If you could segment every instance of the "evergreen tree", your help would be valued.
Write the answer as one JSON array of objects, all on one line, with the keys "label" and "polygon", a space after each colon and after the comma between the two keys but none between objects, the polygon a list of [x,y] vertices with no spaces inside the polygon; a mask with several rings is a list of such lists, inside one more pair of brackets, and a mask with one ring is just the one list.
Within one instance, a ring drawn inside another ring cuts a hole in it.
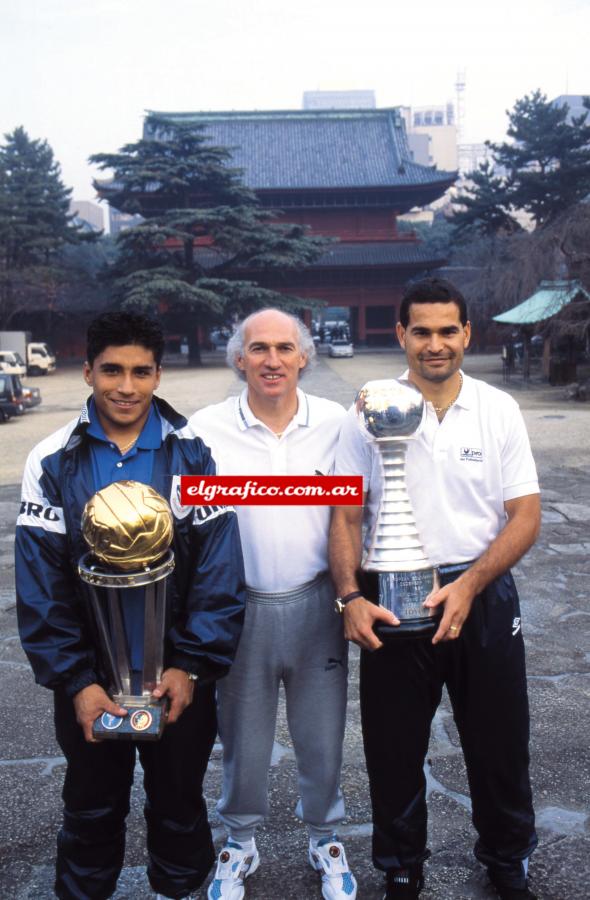
[{"label": "evergreen tree", "polygon": [[499,233],[510,234],[521,229],[509,211],[510,203],[506,178],[495,175],[493,166],[489,161],[485,161],[474,171],[468,174],[461,193],[453,198],[453,215],[452,222],[458,237],[466,233],[477,232],[482,235],[491,236]]},{"label": "evergreen tree", "polygon": [[[528,212],[537,227],[544,227],[590,194],[590,125],[585,114],[568,122],[568,106],[555,106],[538,90],[517,101],[509,116],[508,135],[513,142],[497,144],[487,142],[493,153],[493,163],[487,162],[468,175],[466,189],[453,201],[458,237],[477,232],[488,235],[509,234],[520,230],[513,214],[519,211]],[[590,110],[590,99],[585,97],[584,105]]]},{"label": "evergreen tree", "polygon": [[176,321],[181,320],[188,331],[190,362],[199,362],[198,328],[265,305],[300,307],[311,303],[261,287],[255,279],[269,269],[299,268],[317,259],[325,240],[307,236],[302,226],[272,222],[273,211],[261,209],[254,193],[243,185],[240,171],[231,167],[231,151],[208,143],[203,127],[150,113],[146,119],[144,137],[113,154],[101,153],[90,157],[101,169],[113,171],[113,182],[95,182],[96,189],[118,210],[143,216],[144,222],[119,234],[119,259],[111,271],[117,301],[123,305],[163,312]]},{"label": "evergreen tree", "polygon": [[10,134],[5,135],[5,144],[0,147],[0,322],[5,328],[17,313],[34,309],[46,309],[51,303],[64,276],[60,260],[60,253],[64,245],[94,238],[83,234],[73,225],[68,210],[71,191],[62,184],[60,168],[49,145],[43,140],[31,140],[23,127],[18,127]]},{"label": "evergreen tree", "polygon": [[[537,225],[545,225],[566,209],[585,197],[590,191],[590,125],[587,121],[587,113],[568,122],[569,107],[555,106],[538,90],[517,101],[509,116],[508,136],[513,139],[511,143],[490,144],[496,163],[507,171],[508,199],[512,209],[522,209],[530,213]],[[585,97],[584,105],[590,111],[590,99]]]}]

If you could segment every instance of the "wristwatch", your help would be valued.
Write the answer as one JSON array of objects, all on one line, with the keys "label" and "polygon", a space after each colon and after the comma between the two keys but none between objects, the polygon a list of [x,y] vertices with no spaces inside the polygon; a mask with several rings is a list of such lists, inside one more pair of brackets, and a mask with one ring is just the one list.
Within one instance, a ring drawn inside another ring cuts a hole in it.
[{"label": "wristwatch", "polygon": [[347,594],[342,597],[337,597],[335,601],[335,608],[338,613],[342,614],[344,611],[346,605],[351,601],[358,598],[363,596],[363,592],[356,590]]}]

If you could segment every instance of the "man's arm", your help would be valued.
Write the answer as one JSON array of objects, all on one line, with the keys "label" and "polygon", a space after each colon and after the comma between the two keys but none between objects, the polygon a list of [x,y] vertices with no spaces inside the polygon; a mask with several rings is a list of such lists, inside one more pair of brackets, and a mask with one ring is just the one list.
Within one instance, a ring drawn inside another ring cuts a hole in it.
[{"label": "man's arm", "polygon": [[[187,554],[192,570],[188,574],[186,595],[183,599],[183,610],[168,633],[172,648],[169,661],[171,668],[198,676],[199,682],[206,682],[222,677],[227,673],[235,655],[244,617],[246,593],[242,553],[236,513],[231,507],[215,506],[211,507],[194,507]],[[209,451],[200,438],[184,439],[182,448],[188,459],[188,470],[184,474],[215,475],[216,467]],[[172,692],[167,691],[173,702]]]},{"label": "man's arm", "polygon": [[[329,550],[330,568],[338,596],[343,597],[350,593],[359,589],[356,573],[360,566],[362,550],[361,541],[362,507],[334,507],[330,529]],[[400,624],[393,613],[367,600],[362,596],[347,603],[343,611],[345,637],[367,650],[376,650],[383,645],[373,630],[374,623],[381,621],[389,625]]]},{"label": "man's arm", "polygon": [[456,638],[460,635],[461,628],[468,616],[474,599],[488,584],[519,561],[535,542],[539,534],[541,521],[541,506],[539,494],[530,494],[506,501],[504,505],[508,519],[504,527],[482,556],[456,580],[440,589],[425,602],[426,607],[435,607],[444,602],[444,612],[438,629],[433,639],[433,643]]},{"label": "man's arm", "polygon": [[89,641],[81,615],[75,575],[72,567],[62,500],[56,478],[52,474],[51,467],[35,448],[28,457],[23,478],[21,508],[17,523],[15,543],[15,574],[18,623],[20,638],[38,683],[51,689],[63,688],[70,697],[96,681],[94,650]]}]

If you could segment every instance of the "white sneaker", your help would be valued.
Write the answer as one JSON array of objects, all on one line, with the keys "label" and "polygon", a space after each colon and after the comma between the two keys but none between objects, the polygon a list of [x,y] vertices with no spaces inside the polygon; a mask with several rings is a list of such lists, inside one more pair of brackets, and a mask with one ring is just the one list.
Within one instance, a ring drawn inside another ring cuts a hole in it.
[{"label": "white sneaker", "polygon": [[344,848],[342,844],[334,838],[323,840],[315,847],[310,840],[309,851],[309,863],[316,871],[321,872],[322,886],[322,897],[326,900],[355,900],[357,892],[357,883],[348,865]]},{"label": "white sneaker", "polygon": [[251,846],[247,851],[238,843],[234,841],[228,841],[219,854],[216,871],[207,893],[208,900],[242,900],[245,894],[244,883],[245,878],[254,873],[260,864],[260,857],[253,839]]}]

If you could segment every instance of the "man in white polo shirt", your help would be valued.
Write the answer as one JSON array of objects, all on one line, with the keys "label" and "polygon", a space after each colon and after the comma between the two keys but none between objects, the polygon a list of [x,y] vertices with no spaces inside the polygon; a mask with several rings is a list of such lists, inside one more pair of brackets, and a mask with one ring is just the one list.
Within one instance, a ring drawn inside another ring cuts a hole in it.
[{"label": "man in white polo shirt", "polygon": [[[471,335],[465,301],[458,289],[443,279],[427,279],[410,286],[402,301],[397,333],[410,367],[401,377],[418,386],[427,401],[425,426],[407,448],[406,479],[419,533],[428,558],[440,570],[442,588],[425,603],[443,610],[435,637],[410,640],[395,638],[383,646],[372,627],[378,621],[399,625],[392,613],[369,602],[360,592],[357,574],[361,561],[362,509],[344,508],[334,510],[330,543],[330,561],[337,590],[344,605],[345,636],[361,646],[361,705],[364,741],[373,810],[373,863],[387,875],[386,900],[414,900],[423,887],[423,863],[430,854],[426,848],[426,788],[423,770],[431,724],[446,683],[461,741],[470,785],[474,824],[479,836],[474,849],[502,900],[534,898],[527,881],[528,859],[537,844],[528,769],[529,720],[524,652],[518,596],[509,570],[534,543],[540,527],[540,506],[537,476],[524,423],[516,402],[509,395],[462,373],[461,363]],[[367,547],[381,496],[381,467],[376,446],[362,433],[353,408],[342,428],[335,473],[364,475]]]},{"label": "man in white polo shirt", "polygon": [[[330,510],[327,506],[237,506],[237,512],[244,556],[248,593],[246,617],[232,676],[218,689],[219,729],[224,751],[223,792],[217,808],[228,833],[208,895],[211,900],[242,900],[245,880],[260,865],[254,835],[268,808],[267,783],[273,745],[280,683],[284,684],[289,727],[296,756],[300,798],[295,812],[309,827],[309,862],[320,874],[324,900],[355,900],[357,887],[336,832],[345,812],[340,781],[346,703],[347,649],[340,618],[334,610],[335,595],[328,573],[327,551]],[[197,412],[189,422],[194,430],[210,447],[220,475],[332,475],[336,445],[345,411],[339,404],[303,393],[298,386],[299,378],[315,353],[310,333],[297,318],[271,308],[245,318],[227,345],[227,361],[248,384],[240,395]]]}]

